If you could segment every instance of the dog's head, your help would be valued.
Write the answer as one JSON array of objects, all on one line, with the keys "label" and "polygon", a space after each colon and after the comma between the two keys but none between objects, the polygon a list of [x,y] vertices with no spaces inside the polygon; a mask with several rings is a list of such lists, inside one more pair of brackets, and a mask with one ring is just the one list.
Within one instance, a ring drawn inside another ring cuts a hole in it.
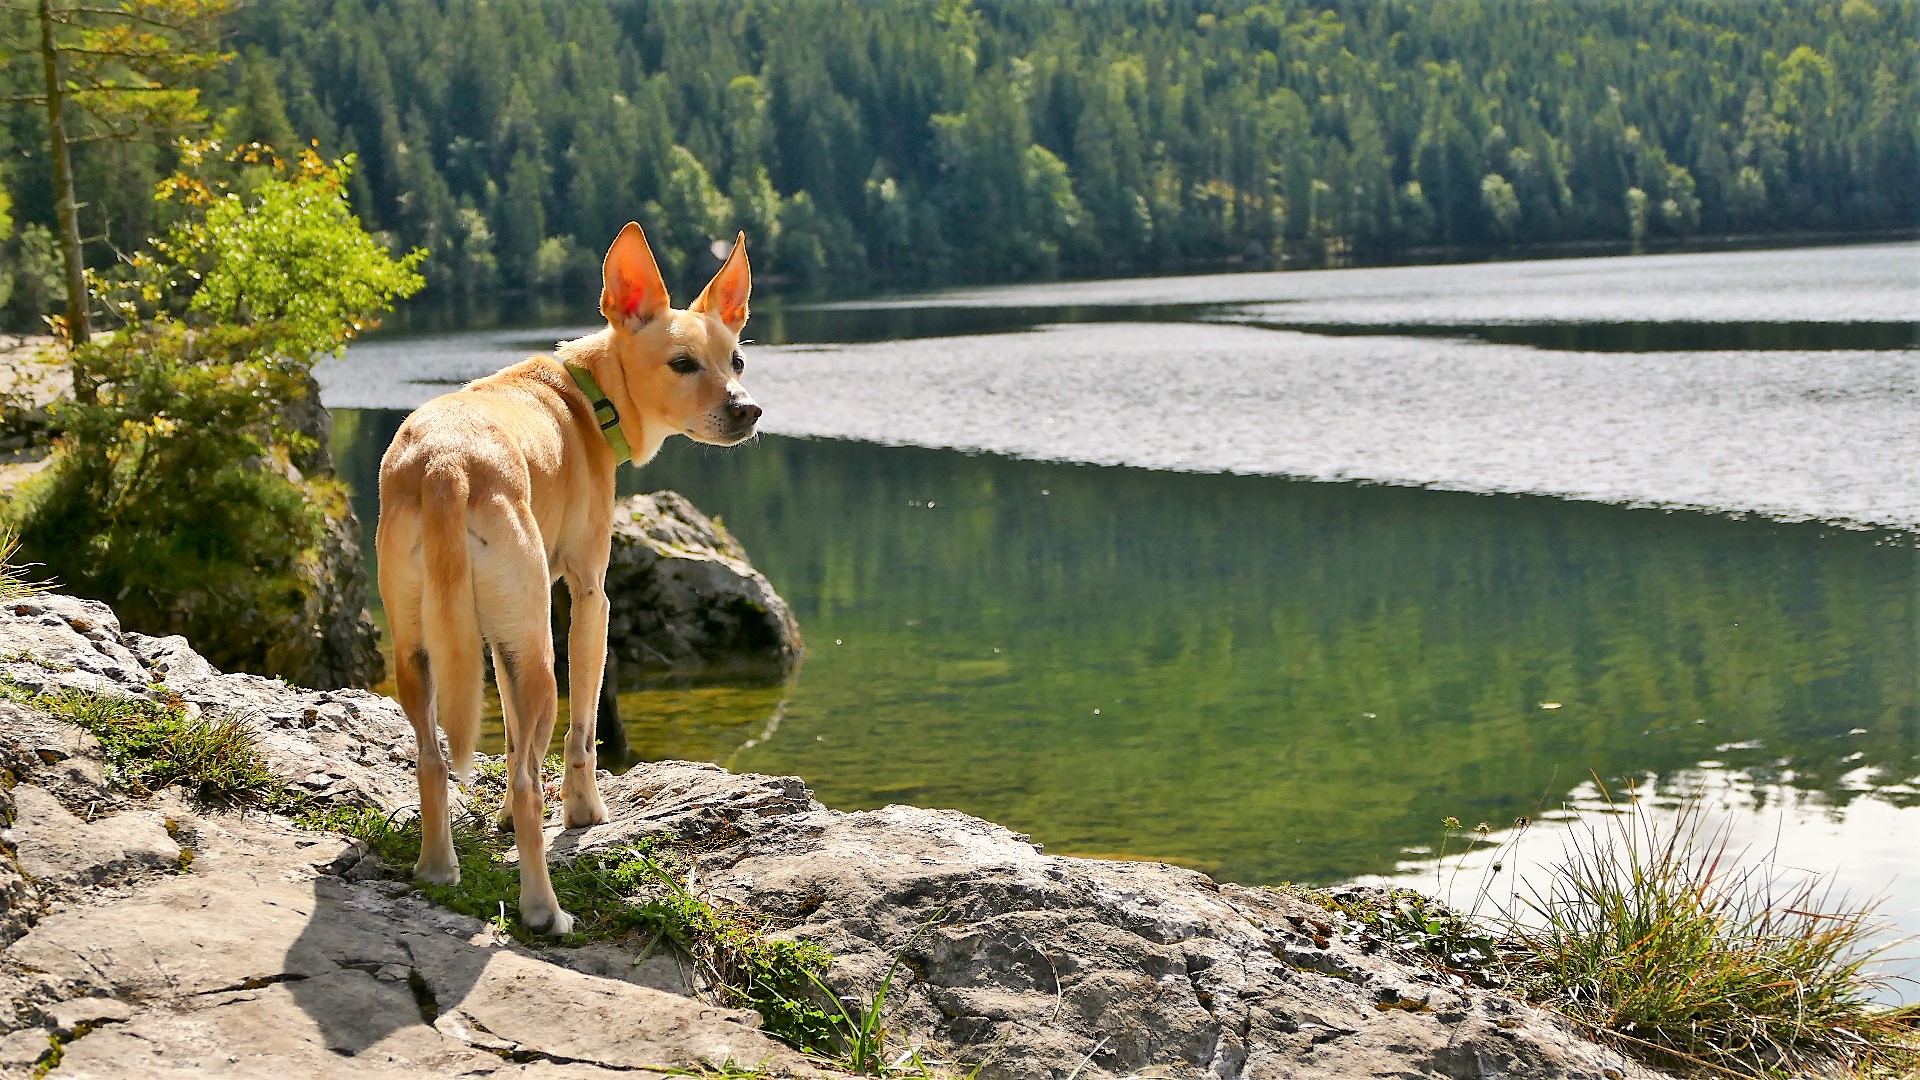
[{"label": "dog's head", "polygon": [[745,364],[738,337],[748,317],[750,271],[743,232],[725,262],[690,308],[673,308],[662,276],[639,224],[628,223],[615,240],[604,259],[601,309],[613,330],[613,348],[630,401],[647,426],[660,425],[703,443],[732,446],[752,436],[761,411],[740,383]]}]

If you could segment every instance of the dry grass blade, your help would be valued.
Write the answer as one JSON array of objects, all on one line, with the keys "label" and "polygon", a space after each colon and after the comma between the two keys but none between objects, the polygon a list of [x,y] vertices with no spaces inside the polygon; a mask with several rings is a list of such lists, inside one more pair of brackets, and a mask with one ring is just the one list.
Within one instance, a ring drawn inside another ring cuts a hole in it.
[{"label": "dry grass blade", "polygon": [[51,582],[30,576],[28,570],[14,562],[21,542],[17,534],[11,527],[0,527],[0,602],[8,602],[21,599],[44,592],[51,586]]}]

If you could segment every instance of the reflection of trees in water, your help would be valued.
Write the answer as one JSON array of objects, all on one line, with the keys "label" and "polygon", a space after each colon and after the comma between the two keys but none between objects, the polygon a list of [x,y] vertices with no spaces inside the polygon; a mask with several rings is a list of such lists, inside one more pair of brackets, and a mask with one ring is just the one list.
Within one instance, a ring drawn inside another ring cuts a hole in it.
[{"label": "reflection of trees in water", "polygon": [[831,805],[873,805],[893,798],[965,808],[1033,832],[1056,850],[1126,850],[1201,858],[1230,877],[1325,879],[1389,867],[1401,847],[1426,841],[1446,814],[1503,822],[1554,802],[1589,776],[1672,772],[1706,759],[1784,776],[1839,803],[1854,796],[1842,777],[1873,763],[1892,781],[1915,771],[1914,552],[1872,534],[1552,501],[1030,463],[907,448],[769,438],[747,453],[674,453],[639,477],[645,487],[673,486],[727,521],[807,625],[815,654],[781,738],[742,754],[745,767],[803,774]]},{"label": "reflection of trees in water", "polygon": [[[1391,869],[1402,848],[1430,843],[1443,816],[1501,824],[1558,801],[1590,776],[1669,775],[1708,759],[1845,804],[1867,766],[1888,784],[1917,772],[1916,554],[1888,536],[1555,501],[1033,463],[939,451],[769,437],[734,452],[679,445],[624,481],[629,491],[673,487],[725,521],[797,612],[813,651],[797,686],[652,688],[624,692],[621,711],[638,757],[687,757],[804,776],[828,804],[850,808],[899,801],[962,808],[1033,833],[1053,850],[1124,851],[1194,860],[1240,881],[1326,880]],[[335,449],[350,482],[353,456]]]}]

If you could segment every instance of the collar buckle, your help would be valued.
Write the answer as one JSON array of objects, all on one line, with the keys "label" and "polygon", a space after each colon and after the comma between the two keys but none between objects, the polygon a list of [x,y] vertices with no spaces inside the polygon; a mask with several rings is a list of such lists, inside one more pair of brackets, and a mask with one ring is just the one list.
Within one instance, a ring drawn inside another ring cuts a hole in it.
[{"label": "collar buckle", "polygon": [[601,432],[614,452],[617,465],[631,462],[632,456],[630,445],[623,432],[617,412],[609,399],[586,367],[574,361],[565,361],[564,366],[576,385],[588,399]]}]

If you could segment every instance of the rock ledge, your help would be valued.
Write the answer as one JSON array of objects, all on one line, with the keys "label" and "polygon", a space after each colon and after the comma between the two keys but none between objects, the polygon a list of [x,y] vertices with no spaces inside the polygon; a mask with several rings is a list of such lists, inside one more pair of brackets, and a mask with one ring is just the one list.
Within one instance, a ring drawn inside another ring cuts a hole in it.
[{"label": "rock ledge", "polygon": [[[710,765],[660,761],[603,782],[612,821],[590,829],[549,833],[555,856],[666,833],[694,844],[700,888],[836,953],[831,982],[850,995],[869,991],[904,950],[886,1021],[893,1047],[922,1046],[938,1057],[985,1064],[981,1077],[1406,1077],[1643,1080],[1659,1075],[1581,1037],[1560,1018],[1495,994],[1443,985],[1435,976],[1312,931],[1328,914],[1278,892],[1226,884],[1174,866],[1047,856],[1024,836],[957,812],[898,806],[857,814],[825,809],[798,779],[734,774]],[[820,1076],[819,1067],[757,1031],[758,1017],[687,997],[684,974],[615,946],[527,950],[391,881],[355,879],[362,852],[352,840],[299,830],[276,816],[207,813],[170,793],[140,801],[111,787],[92,736],[26,707],[0,703],[0,821],[8,824],[0,870],[0,991],[13,1006],[0,1014],[0,1076],[26,1075],[63,1043],[54,1076],[299,1075],[647,1076],[736,1062],[783,1076]],[[320,798],[400,810],[413,802],[409,727],[392,701],[357,691],[314,692],[212,668],[181,640],[123,633],[105,605],[50,595],[0,608],[0,672],[21,685],[143,695],[160,681],[207,714],[242,718],[276,769]]]}]

